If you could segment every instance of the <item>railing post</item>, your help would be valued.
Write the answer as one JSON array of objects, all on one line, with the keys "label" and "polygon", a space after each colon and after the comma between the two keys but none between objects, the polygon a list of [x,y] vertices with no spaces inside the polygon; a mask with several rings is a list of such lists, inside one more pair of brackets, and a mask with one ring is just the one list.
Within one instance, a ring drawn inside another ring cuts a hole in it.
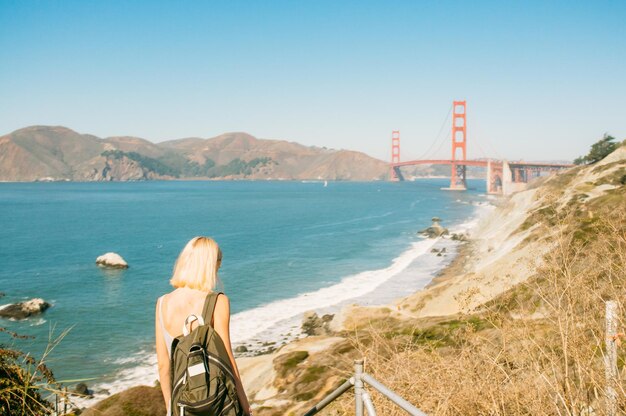
[{"label": "railing post", "polygon": [[401,397],[396,393],[366,373],[363,373],[361,377],[362,382],[366,383],[385,396],[408,413],[413,416],[427,416],[426,414]]},{"label": "railing post", "polygon": [[361,359],[354,361],[355,373],[355,378],[354,376],[355,384],[355,412],[356,416],[363,416],[363,388],[362,374],[363,372],[363,365],[364,361]]},{"label": "railing post", "polygon": [[373,405],[373,403],[369,394],[366,390],[363,394],[363,400],[365,408],[367,411],[367,415],[370,416],[377,416],[377,414]]},{"label": "railing post", "polygon": [[617,330],[617,305],[615,301],[606,301],[606,338],[605,342],[606,346],[605,361],[606,391],[606,414],[609,416],[615,416],[617,413],[617,398],[616,387],[618,375],[617,356],[617,344],[616,340]]}]

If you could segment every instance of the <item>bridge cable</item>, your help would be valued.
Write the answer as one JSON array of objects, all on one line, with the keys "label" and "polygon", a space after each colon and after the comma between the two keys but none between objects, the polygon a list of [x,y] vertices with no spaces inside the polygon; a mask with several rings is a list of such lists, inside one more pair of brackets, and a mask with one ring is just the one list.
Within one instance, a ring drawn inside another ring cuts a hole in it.
[{"label": "bridge cable", "polygon": [[437,148],[433,154],[433,156],[437,154],[441,149],[445,143],[449,141],[450,138],[451,140],[451,134],[450,130],[446,136],[445,136],[444,140],[440,143],[438,148]]},{"label": "bridge cable", "polygon": [[484,158],[489,159],[491,159],[490,158],[487,153],[482,146],[481,146],[479,141],[475,139],[474,140],[472,143],[476,145],[482,153]]},{"label": "bridge cable", "polygon": [[[426,159],[426,157],[431,151],[437,143],[444,128],[447,123],[452,111],[453,107],[452,105],[451,105],[445,118],[434,141],[433,141],[429,147],[417,160],[421,160]],[[441,143],[439,147],[440,149],[441,145]]]},{"label": "bridge cable", "polygon": [[504,161],[506,159],[502,157],[503,156],[499,154],[495,148],[487,138],[485,138],[485,140],[490,149],[491,149],[500,160]]},{"label": "bridge cable", "polygon": [[[501,160],[505,160],[494,147],[491,143],[487,138],[481,138],[485,140],[485,143],[482,144],[486,144],[494,155]],[[483,148],[480,145],[478,140],[475,140],[475,142],[482,151],[487,155],[487,154]]]}]

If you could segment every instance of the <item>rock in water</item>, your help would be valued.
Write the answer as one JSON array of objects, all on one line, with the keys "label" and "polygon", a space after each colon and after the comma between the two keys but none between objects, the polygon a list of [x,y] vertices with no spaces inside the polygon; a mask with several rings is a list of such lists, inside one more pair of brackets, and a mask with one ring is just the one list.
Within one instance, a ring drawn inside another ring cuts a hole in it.
[{"label": "rock in water", "polygon": [[419,231],[419,233],[424,235],[430,238],[436,238],[445,235],[449,234],[449,230],[440,225],[441,220],[437,217],[433,217],[431,226],[423,230]]},{"label": "rock in water", "polygon": [[92,397],[93,395],[91,391],[85,383],[78,383],[75,387],[73,393],[80,396],[88,397]]},{"label": "rock in water", "polygon": [[27,301],[9,305],[1,309],[0,310],[0,317],[9,318],[20,319],[24,319],[32,315],[40,314],[51,306],[51,305],[40,298],[35,298]]},{"label": "rock in water", "polygon": [[115,268],[124,269],[129,267],[126,261],[118,254],[113,252],[103,254],[96,259],[96,264],[101,267],[108,268]]}]

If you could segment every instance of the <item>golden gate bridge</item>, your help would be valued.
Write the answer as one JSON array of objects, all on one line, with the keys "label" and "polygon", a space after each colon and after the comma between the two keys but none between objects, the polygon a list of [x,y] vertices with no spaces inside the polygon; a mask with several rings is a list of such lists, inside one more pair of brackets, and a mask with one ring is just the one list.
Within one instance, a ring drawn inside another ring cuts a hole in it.
[{"label": "golden gate bridge", "polygon": [[554,172],[572,167],[573,164],[546,163],[515,161],[507,161],[503,159],[467,160],[467,122],[466,101],[454,101],[452,107],[452,118],[451,141],[452,148],[451,159],[421,159],[405,161],[400,160],[400,131],[392,131],[391,147],[390,181],[403,181],[404,177],[401,171],[401,167],[423,165],[451,165],[450,186],[443,189],[462,191],[467,189],[467,167],[472,166],[486,168],[486,182],[487,192],[491,194],[508,194],[524,189],[526,184],[533,178],[540,176],[544,172]]}]

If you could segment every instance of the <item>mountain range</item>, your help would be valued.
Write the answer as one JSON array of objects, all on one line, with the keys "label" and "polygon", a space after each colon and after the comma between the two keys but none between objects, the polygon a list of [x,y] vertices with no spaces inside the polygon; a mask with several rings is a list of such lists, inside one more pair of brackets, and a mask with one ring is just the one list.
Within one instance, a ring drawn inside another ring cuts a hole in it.
[{"label": "mountain range", "polygon": [[141,138],[124,136],[101,138],[88,134],[81,134],[68,128],[59,126],[30,126],[0,137],[0,181],[70,180],[75,181],[116,181],[162,179],[257,179],[292,180],[355,180],[364,181],[385,179],[389,169],[387,163],[360,152],[307,146],[287,141],[258,139],[247,133],[228,133],[212,138],[187,138],[162,142],[157,144]]},{"label": "mountain range", "polygon": [[[361,181],[384,180],[388,178],[389,170],[388,163],[356,151],[329,149],[325,147],[305,146],[291,141],[259,139],[244,132],[227,133],[211,138],[186,138],[154,143],[138,137],[118,136],[103,138],[88,134],[81,134],[63,126],[30,126],[0,137],[0,181],[111,181],[199,179],[294,180],[328,180]],[[420,165],[402,169],[406,178],[449,175],[449,166],[435,165]],[[468,171],[468,176],[474,176],[474,172]]]}]

